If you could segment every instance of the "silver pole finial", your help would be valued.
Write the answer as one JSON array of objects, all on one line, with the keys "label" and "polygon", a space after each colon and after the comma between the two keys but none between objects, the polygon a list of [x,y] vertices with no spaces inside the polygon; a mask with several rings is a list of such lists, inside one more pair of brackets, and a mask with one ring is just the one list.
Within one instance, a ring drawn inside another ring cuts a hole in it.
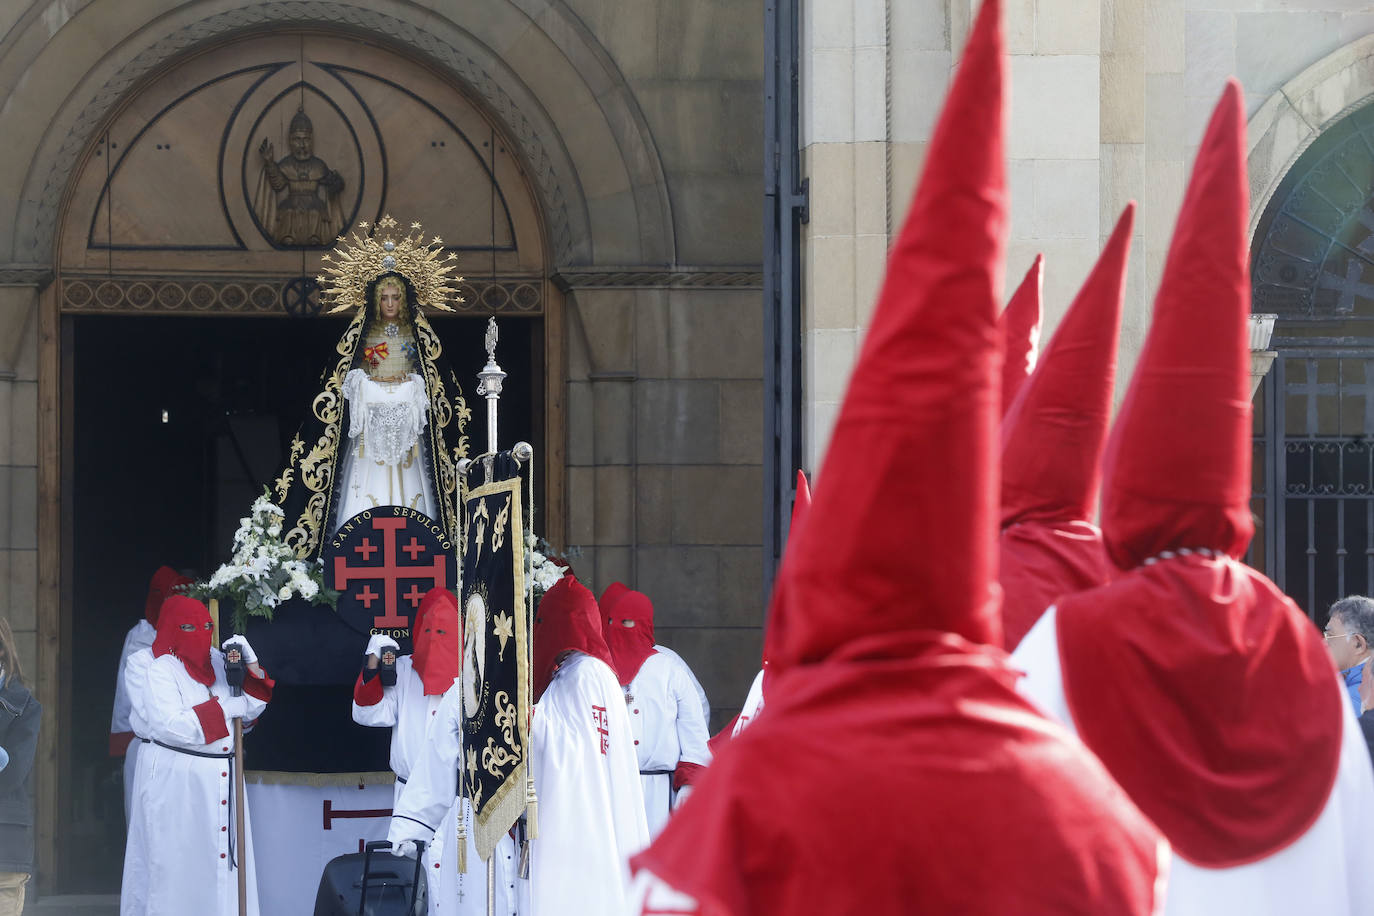
[{"label": "silver pole finial", "polygon": [[488,443],[487,452],[493,454],[498,450],[497,421],[498,402],[501,394],[503,380],[507,375],[496,362],[495,351],[499,336],[496,320],[491,316],[485,334],[485,346],[488,358],[486,364],[478,374],[479,382],[477,393],[487,399],[487,433]]}]

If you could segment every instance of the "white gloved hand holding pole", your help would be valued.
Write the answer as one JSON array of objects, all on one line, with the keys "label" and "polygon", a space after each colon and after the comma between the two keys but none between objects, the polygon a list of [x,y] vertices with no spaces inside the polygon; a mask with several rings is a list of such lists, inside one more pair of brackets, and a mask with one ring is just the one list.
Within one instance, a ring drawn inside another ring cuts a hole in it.
[{"label": "white gloved hand holding pole", "polygon": [[389,648],[394,652],[399,654],[399,645],[394,639],[387,635],[378,633],[371,636],[364,654],[367,656],[372,656],[379,659],[385,649]]},{"label": "white gloved hand holding pole", "polygon": [[236,634],[229,637],[223,644],[223,651],[227,652],[232,645],[237,645],[244,661],[245,665],[252,665],[258,663],[258,658],[245,636]]}]

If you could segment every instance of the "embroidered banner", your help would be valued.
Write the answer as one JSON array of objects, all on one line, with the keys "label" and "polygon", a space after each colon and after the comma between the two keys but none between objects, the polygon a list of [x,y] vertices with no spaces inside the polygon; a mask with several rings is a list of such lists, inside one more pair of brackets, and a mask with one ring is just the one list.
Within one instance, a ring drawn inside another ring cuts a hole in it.
[{"label": "embroidered banner", "polygon": [[464,545],[461,604],[464,632],[462,690],[464,749],[459,776],[475,811],[474,842],[483,861],[489,859],[499,840],[524,810],[529,721],[527,622],[525,567],[525,521],[518,464],[508,452],[477,460],[469,469],[464,490]]},{"label": "embroidered banner", "polygon": [[360,634],[383,633],[400,641],[403,651],[409,651],[410,626],[423,595],[434,587],[454,588],[456,566],[454,547],[441,525],[421,512],[401,506],[382,506],[364,511],[343,524],[326,545],[323,555],[327,582],[338,591],[337,617]]}]

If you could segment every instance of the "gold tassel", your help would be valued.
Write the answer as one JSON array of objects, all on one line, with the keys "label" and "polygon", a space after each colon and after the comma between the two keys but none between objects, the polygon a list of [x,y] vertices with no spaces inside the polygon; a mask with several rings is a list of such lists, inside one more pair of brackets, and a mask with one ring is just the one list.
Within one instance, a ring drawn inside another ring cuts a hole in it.
[{"label": "gold tassel", "polygon": [[527,778],[526,809],[526,836],[532,840],[538,838],[538,801],[535,791],[533,779],[531,775]]},{"label": "gold tassel", "polygon": [[460,874],[465,874],[467,870],[467,845],[466,812],[460,812],[457,825],[457,869]]}]

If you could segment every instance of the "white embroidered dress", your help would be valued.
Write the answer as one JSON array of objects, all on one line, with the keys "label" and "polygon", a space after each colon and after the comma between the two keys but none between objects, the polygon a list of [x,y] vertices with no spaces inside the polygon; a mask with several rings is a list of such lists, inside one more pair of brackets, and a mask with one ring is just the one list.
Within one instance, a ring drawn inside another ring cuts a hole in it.
[{"label": "white embroidered dress", "polygon": [[395,505],[417,510],[432,518],[436,517],[437,509],[426,465],[421,436],[427,425],[429,404],[424,379],[413,372],[400,381],[379,381],[371,378],[364,369],[353,369],[345,377],[342,389],[349,408],[348,449],[342,463],[342,487],[334,529],[365,509]]}]

